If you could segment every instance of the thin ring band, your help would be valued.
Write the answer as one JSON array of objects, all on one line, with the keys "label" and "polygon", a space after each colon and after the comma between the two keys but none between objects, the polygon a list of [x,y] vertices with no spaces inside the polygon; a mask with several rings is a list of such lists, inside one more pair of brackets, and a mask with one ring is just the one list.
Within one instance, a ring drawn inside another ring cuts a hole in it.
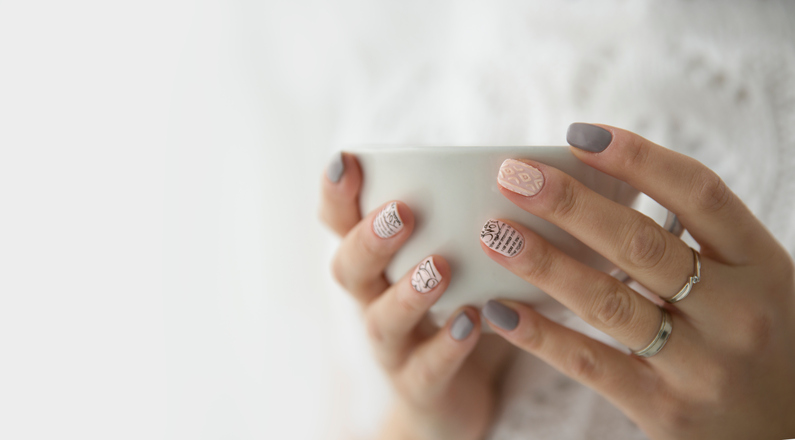
[{"label": "thin ring band", "polygon": [[700,254],[696,250],[691,248],[691,250],[694,256],[694,273],[688,280],[685,285],[681,288],[677,294],[670,298],[664,300],[669,303],[672,304],[682,300],[689,295],[694,285],[700,281],[701,275],[701,267]]},{"label": "thin ring band", "polygon": [[632,351],[632,354],[640,357],[647,358],[655,355],[660,352],[667,342],[672,332],[672,318],[669,312],[665,308],[660,308],[662,315],[662,322],[659,331],[653,340],[644,348],[638,351]]}]

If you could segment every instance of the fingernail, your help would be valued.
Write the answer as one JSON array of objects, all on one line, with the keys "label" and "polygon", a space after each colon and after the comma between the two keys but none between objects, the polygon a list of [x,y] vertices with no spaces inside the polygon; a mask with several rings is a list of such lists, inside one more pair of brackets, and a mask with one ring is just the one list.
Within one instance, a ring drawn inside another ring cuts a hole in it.
[{"label": "fingernail", "polygon": [[383,209],[375,218],[373,222],[373,229],[378,236],[382,238],[388,238],[393,236],[399,232],[403,228],[404,224],[398,213],[396,202],[392,202]]},{"label": "fingernail", "polygon": [[482,312],[488,321],[496,325],[502,329],[510,331],[516,328],[519,321],[519,317],[517,312],[505,305],[497,301],[489,300],[482,309]]},{"label": "fingernail", "polygon": [[524,238],[519,232],[509,225],[499,220],[489,219],[481,230],[481,241],[491,249],[507,257],[513,257],[523,248],[524,242]]},{"label": "fingernail", "polygon": [[442,276],[434,265],[432,257],[429,257],[416,267],[411,279],[411,285],[417,292],[426,293],[436,287],[442,281]]},{"label": "fingernail", "polygon": [[498,175],[498,183],[505,188],[515,193],[525,196],[531,196],[536,194],[542,189],[544,182],[544,175],[536,168],[523,162],[512,159],[506,159],[501,166]]},{"label": "fingernail", "polygon": [[567,133],[567,143],[582,150],[593,152],[602,152],[609,146],[612,140],[612,134],[607,130],[599,126],[583,123],[574,123],[569,126]]},{"label": "fingernail", "polygon": [[450,333],[454,340],[460,340],[458,341],[465,339],[471,332],[474,326],[474,324],[465,312],[462,311],[454,320],[450,328]]},{"label": "fingernail", "polygon": [[326,174],[329,180],[334,183],[338,183],[344,173],[345,169],[343,158],[341,152],[337,152],[331,160],[328,165],[326,169]]}]

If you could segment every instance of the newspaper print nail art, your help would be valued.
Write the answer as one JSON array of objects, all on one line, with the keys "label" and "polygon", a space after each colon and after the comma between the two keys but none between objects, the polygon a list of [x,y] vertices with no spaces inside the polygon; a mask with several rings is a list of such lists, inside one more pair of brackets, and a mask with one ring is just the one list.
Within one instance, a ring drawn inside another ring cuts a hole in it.
[{"label": "newspaper print nail art", "polygon": [[481,241],[491,249],[507,257],[512,257],[519,253],[524,244],[524,238],[519,232],[509,225],[498,220],[491,219],[486,222],[481,232]]},{"label": "newspaper print nail art", "polygon": [[424,293],[428,292],[438,285],[441,281],[442,277],[433,263],[433,258],[429,257],[417,266],[411,279],[411,285],[417,292]]},{"label": "newspaper print nail art", "polygon": [[383,209],[375,218],[373,224],[373,228],[375,232],[379,237],[384,238],[392,237],[402,229],[404,224],[398,213],[396,202],[392,202]]},{"label": "newspaper print nail art", "polygon": [[524,196],[531,196],[536,194],[542,189],[544,182],[544,176],[538,169],[520,161],[512,159],[507,159],[502,163],[498,176],[498,183],[506,189]]}]

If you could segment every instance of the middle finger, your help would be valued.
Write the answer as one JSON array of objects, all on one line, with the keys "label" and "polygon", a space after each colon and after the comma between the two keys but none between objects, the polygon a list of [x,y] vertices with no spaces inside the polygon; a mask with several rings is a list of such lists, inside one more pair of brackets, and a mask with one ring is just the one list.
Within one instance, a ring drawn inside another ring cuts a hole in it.
[{"label": "middle finger", "polygon": [[[498,181],[502,187],[501,192],[511,201],[523,209],[560,227],[614,263],[639,283],[662,298],[669,298],[675,295],[694,272],[694,261],[692,252],[682,240],[667,231],[648,217],[635,210],[601,196],[570,176],[555,168],[532,161],[518,161],[509,159],[502,165]],[[702,293],[713,290],[714,277],[706,276],[698,286],[699,293],[676,305],[687,312],[703,310],[702,303],[711,303]],[[537,176],[536,184],[530,187],[518,185],[512,177],[522,172]],[[710,274],[718,263],[702,258],[702,274]]]}]

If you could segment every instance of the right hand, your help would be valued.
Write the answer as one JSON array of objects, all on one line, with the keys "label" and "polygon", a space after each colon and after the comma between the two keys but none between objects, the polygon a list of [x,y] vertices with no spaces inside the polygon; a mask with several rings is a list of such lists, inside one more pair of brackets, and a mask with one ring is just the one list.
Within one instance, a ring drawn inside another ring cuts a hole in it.
[{"label": "right hand", "polygon": [[[388,202],[362,218],[359,213],[358,196],[362,181],[361,170],[353,154],[342,154],[343,171],[335,183],[328,174],[323,176],[320,219],[343,239],[332,263],[333,276],[362,306],[367,330],[375,355],[396,391],[397,399],[381,435],[381,439],[452,439],[461,440],[482,438],[491,422],[496,398],[494,382],[513,348],[495,335],[481,335],[481,324],[478,311],[472,307],[463,307],[456,312],[442,329],[436,329],[427,318],[427,311],[444,292],[452,276],[449,266],[442,256],[432,255],[432,265],[427,265],[427,259],[422,260],[424,271],[412,282],[413,270],[391,285],[383,273],[395,253],[408,240],[414,226],[414,217],[408,206],[401,202],[394,203],[403,226],[390,230],[394,234],[385,239],[375,232],[374,222],[383,209],[393,203]],[[435,272],[436,277],[428,278],[429,272]]]}]

